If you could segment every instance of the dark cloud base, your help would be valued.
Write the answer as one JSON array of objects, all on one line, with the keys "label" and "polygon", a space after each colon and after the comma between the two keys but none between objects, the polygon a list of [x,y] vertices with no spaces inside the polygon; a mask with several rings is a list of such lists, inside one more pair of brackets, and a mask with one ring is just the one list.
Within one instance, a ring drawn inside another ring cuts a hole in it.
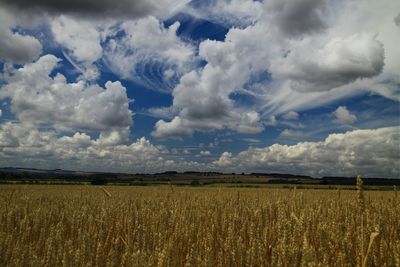
[{"label": "dark cloud base", "polygon": [[107,0],[35,0],[0,0],[0,4],[3,5],[21,10],[28,10],[38,12],[43,11],[53,13],[70,13],[91,16],[134,17],[141,17],[151,13],[155,9],[157,8],[153,1],[137,0],[119,0],[117,1]]}]

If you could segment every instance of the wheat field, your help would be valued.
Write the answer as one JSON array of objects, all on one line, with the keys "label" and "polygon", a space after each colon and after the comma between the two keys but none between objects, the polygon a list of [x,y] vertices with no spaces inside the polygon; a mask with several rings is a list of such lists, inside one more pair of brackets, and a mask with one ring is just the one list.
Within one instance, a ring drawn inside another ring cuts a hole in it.
[{"label": "wheat field", "polygon": [[400,202],[396,192],[363,191],[361,184],[358,190],[324,190],[221,188],[190,188],[163,186],[156,187],[98,186],[2,185],[0,189],[0,266],[400,266]]}]

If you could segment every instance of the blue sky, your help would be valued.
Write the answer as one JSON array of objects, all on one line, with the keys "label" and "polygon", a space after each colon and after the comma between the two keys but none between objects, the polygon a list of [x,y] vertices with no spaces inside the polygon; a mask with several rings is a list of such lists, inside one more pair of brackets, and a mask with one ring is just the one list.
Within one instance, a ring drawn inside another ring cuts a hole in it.
[{"label": "blue sky", "polygon": [[396,1],[267,0],[263,1],[242,0],[204,1],[164,0],[159,1],[123,0],[117,5],[110,0],[92,1],[16,1],[0,0],[0,166],[55,168],[98,171],[147,172],[178,170],[257,172],[285,172],[320,176],[329,175],[399,177],[400,149],[400,50],[396,47],[400,40],[400,4]]}]

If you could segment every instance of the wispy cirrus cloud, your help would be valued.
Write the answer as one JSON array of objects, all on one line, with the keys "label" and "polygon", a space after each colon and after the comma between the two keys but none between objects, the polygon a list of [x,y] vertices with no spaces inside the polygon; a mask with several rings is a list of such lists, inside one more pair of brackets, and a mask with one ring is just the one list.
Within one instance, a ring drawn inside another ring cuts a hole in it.
[{"label": "wispy cirrus cloud", "polygon": [[195,68],[197,63],[196,50],[194,46],[190,43],[186,42],[177,36],[177,31],[180,26],[180,22],[176,22],[168,27],[166,27],[156,18],[150,16],[139,20],[123,22],[120,26],[118,36],[112,36],[108,41],[104,43],[104,56],[103,60],[108,68],[123,79],[131,80],[150,89],[163,92],[170,92],[175,85],[179,82],[179,78],[185,73]]}]

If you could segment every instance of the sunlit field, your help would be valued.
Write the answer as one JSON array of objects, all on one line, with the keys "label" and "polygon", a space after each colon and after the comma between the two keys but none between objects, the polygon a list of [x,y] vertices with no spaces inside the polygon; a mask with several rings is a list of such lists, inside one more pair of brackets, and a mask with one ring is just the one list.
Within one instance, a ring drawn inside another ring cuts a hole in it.
[{"label": "sunlit field", "polygon": [[0,190],[0,266],[400,266],[400,202],[396,191],[317,190],[250,188],[198,188],[165,186],[151,187],[107,186],[1,185]]}]

